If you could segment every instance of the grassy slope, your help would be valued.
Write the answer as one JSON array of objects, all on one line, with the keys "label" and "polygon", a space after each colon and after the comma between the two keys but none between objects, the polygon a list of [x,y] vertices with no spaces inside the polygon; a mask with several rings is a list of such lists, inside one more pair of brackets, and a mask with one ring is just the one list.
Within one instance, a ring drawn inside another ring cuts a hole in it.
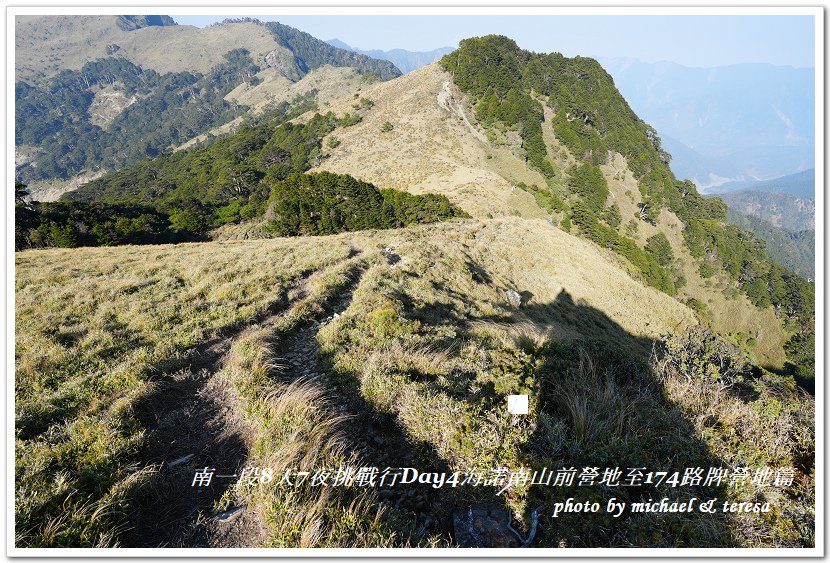
[{"label": "grassy slope", "polygon": [[[318,169],[348,174],[380,186],[401,189],[415,193],[436,192],[445,194],[450,200],[475,217],[518,215],[526,217],[543,217],[542,213],[532,196],[519,190],[512,190],[511,185],[520,181],[530,184],[543,183],[542,176],[530,169],[507,148],[494,147],[477,139],[456,114],[440,106],[437,99],[450,77],[434,63],[392,81],[365,87],[358,97],[366,97],[375,103],[358,124],[331,134],[342,142],[338,147],[328,150],[331,156],[322,162]],[[359,100],[346,98],[332,103],[328,108],[340,115],[355,111],[351,106]],[[387,120],[393,125],[392,131],[382,132],[381,127]]]},{"label": "grassy slope", "polygon": [[[17,254],[16,441],[18,545],[135,545],[124,517],[134,499],[163,495],[172,479],[189,480],[194,468],[216,462],[209,448],[175,471],[161,464],[190,451],[186,443],[154,459],[152,444],[166,437],[148,415],[179,382],[203,376],[209,386],[225,382],[234,398],[224,407],[249,420],[239,464],[313,468],[323,464],[396,462],[422,468],[603,462],[606,457],[666,466],[681,456],[734,456],[727,461],[740,464],[748,451],[769,464],[789,461],[799,422],[780,401],[774,424],[752,421],[754,447],[735,452],[717,444],[744,440],[742,426],[729,424],[706,441],[706,412],[731,412],[744,403],[727,394],[695,388],[670,375],[661,383],[635,358],[647,358],[655,337],[695,323],[692,313],[670,297],[637,283],[590,244],[537,220],[510,219],[456,222],[392,231],[352,233],[330,237],[206,243],[172,246],[30,251]],[[231,488],[202,509],[192,526],[210,531],[210,514],[245,502],[249,529],[257,529],[255,546],[448,545],[451,509],[492,498],[486,490],[430,491],[379,500],[374,491],[301,489],[294,494],[269,485]],[[777,514],[750,523],[763,539],[732,536],[722,519],[676,528],[672,520],[629,519],[615,536],[591,535],[585,519],[556,526],[546,520],[537,545],[679,544],[684,545],[758,545],[810,541],[798,532],[789,540],[773,527],[791,531],[804,509],[786,502]],[[588,350],[598,340],[621,349],[623,355],[593,368],[581,351],[577,367],[551,371],[541,362],[554,350]],[[530,384],[532,417],[504,419],[504,395]],[[550,501],[522,488],[498,499],[522,521],[533,503]],[[510,289],[523,293],[522,308],[511,307],[505,294]],[[209,365],[210,350],[224,342],[227,353]],[[214,545],[240,545],[243,540],[233,536]],[[165,527],[187,528],[188,516]],[[155,415],[176,420],[177,409]],[[745,415],[760,416],[748,402]],[[803,416],[810,404],[795,403]],[[226,418],[210,422],[224,429]]]},{"label": "grassy slope", "polygon": [[805,230],[798,232],[787,231],[757,217],[752,216],[730,209],[727,215],[729,222],[752,233],[757,237],[765,241],[767,250],[771,258],[807,279],[813,279],[815,275],[815,230]]},{"label": "grassy slope", "polygon": [[[543,177],[514,154],[508,143],[479,140],[456,114],[441,107],[438,98],[450,76],[434,63],[397,79],[368,87],[359,94],[375,103],[358,124],[332,133],[341,143],[335,148],[327,148],[329,155],[318,169],[349,174],[363,180],[416,193],[431,191],[445,194],[454,203],[475,217],[513,215],[535,218],[547,217],[530,193],[511,187],[518,182],[539,186],[546,186]],[[709,317],[718,331],[732,333],[741,344],[752,338],[755,344],[752,351],[762,365],[780,368],[785,360],[783,345],[788,337],[771,309],[759,310],[720,277],[704,280],[698,274],[692,258],[682,246],[682,225],[675,215],[663,210],[657,227],[637,219],[634,238],[643,245],[648,237],[661,230],[668,236],[687,282],[681,293],[682,298],[695,297],[706,304]],[[634,218],[642,195],[623,158],[617,155],[612,162],[602,167],[612,194],[607,203],[617,202],[623,218],[621,230]],[[560,170],[565,170],[576,161],[556,138],[550,125],[553,112],[546,105],[543,132],[551,162]],[[354,111],[350,105],[358,100],[347,97],[330,105],[338,115]],[[453,94],[470,118],[473,112],[464,102],[464,95],[453,88]],[[386,120],[394,125],[391,131],[381,133],[381,126]],[[555,181],[561,185],[564,179],[560,171]]]},{"label": "grassy slope", "polygon": [[[277,68],[266,68],[255,75],[263,81],[255,87],[247,83],[243,83],[226,95],[224,99],[249,106],[253,115],[257,115],[267,108],[279,105],[282,101],[290,102],[298,96],[317,89],[316,99],[320,110],[325,114],[331,101],[335,99],[350,96],[359,91],[367,84],[367,78],[358,74],[353,68],[325,66],[312,70],[299,81],[293,82],[284,76]],[[181,145],[176,150],[186,149],[212,135],[219,136],[233,131],[244,122],[244,118],[238,118],[204,134],[198,136]]]},{"label": "grassy slope", "polygon": [[[421,268],[433,262],[430,278],[477,296],[469,305],[454,299],[456,307],[479,311],[478,316],[497,315],[505,309],[505,289],[532,292],[531,304],[551,303],[562,289],[596,307],[604,306],[610,293],[619,296],[607,313],[633,333],[652,336],[692,321],[690,312],[669,298],[630,280],[620,269],[600,263],[597,274],[586,280],[587,262],[596,263],[596,251],[587,243],[540,223],[511,221],[482,225],[446,225],[376,233],[357,233],[336,237],[158,246],[36,251],[17,254],[16,426],[17,430],[18,542],[53,544],[109,544],[108,534],[119,519],[96,521],[89,516],[100,506],[115,503],[137,479],[134,466],[148,437],[134,415],[135,406],[163,380],[191,363],[191,351],[200,343],[249,324],[285,298],[289,285],[304,272],[322,269],[346,258],[353,244],[378,258],[378,249],[391,246]],[[447,297],[424,281],[418,283],[417,296],[424,304]],[[647,301],[662,304],[634,317],[626,314],[628,304]],[[73,508],[71,516],[53,517],[54,507],[67,501]],[[473,281],[472,273],[481,268],[492,282],[484,285]],[[557,332],[564,338],[574,338],[573,328],[565,322]],[[554,254],[542,255],[547,248],[559,249]],[[151,476],[154,469],[148,465],[142,470]]]},{"label": "grassy slope", "polygon": [[[751,351],[761,365],[780,368],[786,359],[782,348],[789,336],[783,329],[771,308],[758,309],[742,294],[737,291],[725,276],[717,274],[707,280],[700,276],[695,260],[689,253],[683,242],[682,223],[673,213],[663,209],[656,226],[637,219],[634,239],[644,246],[649,237],[662,231],[670,241],[679,268],[687,282],[680,292],[680,297],[684,299],[693,298],[705,303],[707,317],[720,332],[733,334],[736,341],[743,344],[751,337],[754,341]],[[623,157],[617,154],[612,162],[602,167],[612,197],[608,200],[619,204],[624,228],[638,213],[637,204],[641,202],[641,196],[635,180],[626,165]]]},{"label": "grassy slope", "polygon": [[107,545],[116,540],[112,532],[126,525],[118,505],[126,491],[155,472],[150,465],[136,472],[135,465],[147,436],[135,416],[136,404],[153,391],[157,374],[171,374],[190,365],[193,346],[252,321],[282,299],[289,283],[306,270],[313,270],[343,258],[350,249],[344,241],[322,247],[292,241],[281,245],[278,253],[258,252],[255,245],[223,245],[221,254],[215,247],[194,245],[99,249],[79,249],[24,253],[17,255],[16,322],[16,478],[19,495],[16,502],[18,543],[37,545]]},{"label": "grassy slope", "polygon": [[239,23],[200,29],[192,26],[147,27],[131,31],[123,31],[116,24],[117,16],[18,16],[16,23],[16,81],[41,81],[57,74],[63,69],[79,69],[90,60],[107,57],[107,44],[118,44],[121,48],[117,53],[138,65],[161,73],[190,71],[204,73],[223,62],[224,53],[237,48],[247,48],[256,62],[264,67],[264,55],[275,50],[289,52],[280,46],[266,28],[250,23]]}]

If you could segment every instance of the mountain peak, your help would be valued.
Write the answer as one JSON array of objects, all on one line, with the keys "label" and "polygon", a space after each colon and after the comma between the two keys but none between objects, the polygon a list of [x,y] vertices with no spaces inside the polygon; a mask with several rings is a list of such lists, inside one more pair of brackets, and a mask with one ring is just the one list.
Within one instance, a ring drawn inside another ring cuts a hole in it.
[{"label": "mountain peak", "polygon": [[117,20],[117,24],[119,28],[125,31],[130,31],[146,27],[159,26],[174,26],[179,25],[170,16],[162,15],[120,15]]},{"label": "mountain peak", "polygon": [[396,67],[406,74],[434,62],[443,56],[455,50],[455,47],[442,47],[428,51],[411,51],[399,48],[394,48],[390,50],[382,50],[378,49],[366,50],[362,50],[351,46],[339,39],[335,38],[326,41],[329,45],[371,57],[392,62]]},{"label": "mountain peak", "polygon": [[355,50],[351,46],[344,42],[336,38],[330,39],[325,41],[325,42],[335,47],[348,50]]}]

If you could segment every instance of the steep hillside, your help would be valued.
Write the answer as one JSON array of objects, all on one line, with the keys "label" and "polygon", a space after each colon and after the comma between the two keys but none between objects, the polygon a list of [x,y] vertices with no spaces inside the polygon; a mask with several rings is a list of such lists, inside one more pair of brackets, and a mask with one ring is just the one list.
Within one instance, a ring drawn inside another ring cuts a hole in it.
[{"label": "steep hillside", "polygon": [[723,334],[728,334],[734,340],[745,345],[751,342],[751,352],[758,362],[766,366],[780,368],[786,361],[784,346],[789,336],[771,308],[759,308],[746,297],[735,290],[734,283],[724,272],[714,272],[706,278],[702,275],[696,259],[686,246],[683,235],[683,223],[674,212],[663,210],[655,224],[633,218],[639,217],[643,201],[635,179],[622,156],[616,153],[610,163],[600,166],[608,184],[610,205],[618,205],[621,217],[629,218],[627,222],[622,222],[625,232],[645,248],[651,237],[665,236],[671,247],[672,254],[671,265],[678,280],[678,298],[693,307],[701,317]]},{"label": "steep hillside", "polygon": [[756,217],[786,231],[794,232],[811,230],[815,230],[815,200],[811,198],[803,198],[785,193],[779,193],[768,191],[760,191],[752,189],[729,192],[718,196],[728,204],[730,208],[742,214]]},{"label": "steep hillside", "polygon": [[255,81],[242,83],[224,97],[227,101],[240,104],[249,108],[247,113],[223,125],[191,139],[177,148],[177,150],[187,149],[214,136],[225,135],[250,122],[250,117],[259,116],[283,103],[291,103],[304,96],[311,96],[316,104],[322,111],[326,111],[333,100],[353,95],[369,84],[377,81],[373,75],[362,75],[352,68],[340,68],[327,65],[311,71],[297,82],[291,82],[275,69],[264,69],[255,75]]},{"label": "steep hillside", "polygon": [[759,218],[753,214],[749,215],[730,209],[727,217],[729,221],[739,227],[752,233],[760,239],[765,240],[767,253],[774,260],[809,280],[815,278],[815,252],[816,234],[814,230],[801,230],[797,231],[785,230],[774,224]]},{"label": "steep hillside", "polygon": [[16,82],[26,82],[35,85],[44,85],[63,70],[79,70],[88,62],[112,56],[122,57],[147,70],[154,70],[161,74],[181,72],[205,73],[222,63],[224,54],[234,49],[246,48],[259,64],[263,64],[266,56],[273,52],[272,58],[281,53],[290,54],[266,28],[249,22],[201,29],[191,26],[152,26],[135,29],[123,29],[118,16],[17,16],[15,32]]},{"label": "steep hillside", "polygon": [[[566,209],[578,201],[572,193],[570,173],[579,161],[557,137],[555,113],[545,106],[541,130],[549,172],[543,172],[529,160],[526,142],[512,129],[496,124],[490,126],[478,119],[475,104],[452,83],[453,76],[432,64],[393,81],[375,85],[360,94],[374,102],[357,124],[330,134],[337,141],[316,169],[349,174],[368,181],[417,193],[426,191],[442,193],[473,216],[484,217],[511,214],[529,217],[546,217],[568,228],[576,218]],[[649,248],[649,239],[660,234],[667,236],[673,256],[662,265],[649,265],[650,251],[622,250],[623,257],[615,258],[637,275],[651,276],[654,284],[670,283],[681,299],[691,303],[723,333],[730,333],[741,343],[751,342],[759,362],[780,368],[785,363],[784,344],[789,337],[771,309],[757,306],[735,288],[734,278],[715,269],[700,268],[700,257],[689,250],[689,229],[673,210],[648,204],[656,197],[632,171],[627,160],[617,153],[601,166],[608,192],[603,221],[612,221],[621,235],[635,242],[640,249]],[[338,112],[349,111],[354,99],[346,98],[330,106]],[[647,209],[654,208],[657,219],[649,219]],[[675,196],[658,195],[659,200]]]},{"label": "steep hillside", "polygon": [[278,68],[288,76],[297,79],[310,70],[326,64],[358,68],[365,72],[377,72],[384,80],[401,74],[392,64],[331,46],[307,34],[275,22],[265,23],[250,19],[232,20],[204,28],[170,25],[169,17],[164,25],[125,25],[125,16],[17,16],[15,29],[16,81],[40,85],[63,70],[80,70],[85,63],[110,56],[124,57],[139,66],[162,74],[181,72],[205,73],[222,63],[225,52],[245,48],[259,66]]},{"label": "steep hillside", "polygon": [[[656,226],[664,213],[674,213],[682,226],[682,244],[688,251],[700,276],[710,282],[722,272],[726,293],[743,294],[760,309],[770,306],[792,336],[785,346],[790,362],[812,370],[815,286],[770,260],[763,250],[763,243],[726,222],[726,205],[720,200],[702,198],[691,181],[677,181],[668,166],[670,159],[654,129],[637,117],[613,84],[613,80],[595,60],[579,57],[569,59],[557,53],[544,55],[523,51],[510,39],[496,35],[463,40],[458,50],[440,60],[443,67],[453,74],[453,80],[471,99],[477,118],[489,132],[514,131],[519,134],[528,163],[544,175],[548,186],[537,190],[566,230],[574,224],[583,236],[623,257],[648,284],[674,295],[687,282],[664,231],[648,238],[644,247],[631,238],[630,231],[637,231],[637,220]],[[609,201],[608,183],[600,168],[616,152],[623,156],[636,182],[641,198],[633,225],[624,224],[618,206]],[[553,110],[552,122],[554,136],[577,158],[577,164],[564,171],[566,176],[561,179],[559,165],[552,161],[545,131],[547,108]]]},{"label": "steep hillside", "polygon": [[[246,228],[246,233],[308,234],[438,220],[456,213],[429,194],[438,193],[474,217],[516,216],[545,219],[592,241],[642,282],[688,303],[719,330],[749,348],[759,363],[779,369],[811,361],[812,286],[767,258],[761,241],[727,223],[723,201],[701,197],[690,182],[678,182],[667,167],[668,158],[653,130],[635,116],[596,61],[528,54],[504,37],[465,41],[460,50],[441,61],[453,74],[431,65],[392,81],[366,84],[351,96],[330,102],[325,115],[309,112],[297,121],[279,124],[302,111],[282,102],[280,111],[207,147],[161,156],[90,182],[64,199],[87,202],[78,216],[64,208],[44,208],[22,237],[25,247],[62,243],[104,244],[109,240],[143,241],[150,230],[163,240],[204,237],[210,228],[250,219],[267,222],[267,228]],[[311,190],[295,202],[289,195],[293,189],[318,180],[288,180],[289,175],[310,170],[346,174],[373,185],[371,190],[398,189],[423,198],[410,201],[399,195],[372,203],[387,210],[352,222],[343,215],[345,207],[315,200]],[[281,210],[295,205],[304,218],[292,226],[275,217],[270,197],[279,192]],[[125,221],[109,226],[93,203],[138,206],[116,214]],[[515,68],[474,66],[480,57],[519,61]],[[333,226],[324,226],[319,214],[332,214]],[[239,89],[236,95],[255,94],[256,85]],[[99,230],[81,233],[77,226],[91,223]],[[258,94],[267,98],[268,87]]]},{"label": "steep hillside", "polygon": [[[357,124],[331,134],[340,144],[327,150],[329,155],[316,169],[349,174],[376,184],[406,190],[412,193],[437,192],[447,195],[451,201],[476,217],[498,216],[515,214],[527,217],[540,217],[544,215],[532,195],[514,186],[520,182],[527,184],[544,184],[544,178],[536,171],[528,167],[521,156],[516,155],[518,146],[497,146],[489,142],[480,131],[470,123],[469,109],[465,109],[461,94],[452,84],[450,75],[439,68],[437,64],[431,64],[390,82],[376,84],[364,89],[360,95],[372,101],[373,105]],[[348,97],[332,103],[328,108],[338,114],[349,112],[357,99]],[[387,121],[391,129],[383,130]]]},{"label": "steep hillside", "polygon": [[253,87],[265,81],[282,91],[272,95],[285,99],[285,90],[311,71],[324,66],[351,68],[371,79],[387,79],[401,74],[392,64],[331,46],[309,35],[279,23],[250,20],[229,21],[203,29],[186,26],[145,24],[171,23],[163,18],[147,19],[112,16],[20,16],[16,23],[15,141],[18,151],[16,179],[31,185],[35,197],[70,190],[84,176],[118,168],[158,154],[247,114],[249,107],[232,96],[225,97],[244,83]]}]

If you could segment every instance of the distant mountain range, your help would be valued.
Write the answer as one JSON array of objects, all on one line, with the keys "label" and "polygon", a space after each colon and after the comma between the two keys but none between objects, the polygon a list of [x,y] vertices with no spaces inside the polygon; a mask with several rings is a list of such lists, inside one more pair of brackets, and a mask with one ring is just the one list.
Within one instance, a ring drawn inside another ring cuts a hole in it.
[{"label": "distant mountain range", "polygon": [[768,253],[774,260],[807,278],[812,279],[815,274],[815,169],[809,170],[766,181],[752,183],[738,187],[733,183],[720,187],[729,190],[717,195],[725,200],[729,206],[728,218],[729,222],[754,234],[766,242]]},{"label": "distant mountain range", "polygon": [[815,199],[797,197],[790,194],[752,190],[742,190],[718,195],[726,201],[730,208],[745,214],[757,217],[785,230],[793,232],[805,230],[813,230],[815,226]]},{"label": "distant mountain range", "polygon": [[671,168],[678,177],[692,179],[705,194],[714,194],[736,189],[741,189],[759,181],[774,179],[792,172],[814,167],[814,147],[764,146],[746,147],[722,156],[708,156],[692,149],[686,145],[669,136],[661,135],[663,146],[672,156]]},{"label": "distant mountain range", "polygon": [[711,68],[692,68],[669,62],[645,63],[628,58],[600,59],[634,111],[659,132],[666,148],[673,156],[672,169],[680,177],[692,179],[706,192],[731,182],[749,182],[777,177],[814,167],[814,69],[757,64],[742,64]]},{"label": "distant mountain range", "polygon": [[104,171],[116,169],[158,154],[247,114],[250,107],[225,98],[237,88],[247,89],[274,80],[272,97],[276,97],[314,70],[333,67],[353,69],[368,81],[392,79],[402,73],[391,63],[332,46],[304,32],[276,22],[262,22],[248,18],[228,20],[202,29],[178,24],[169,16],[103,16],[19,16],[16,20],[15,51],[15,109],[16,180],[29,184],[34,190],[63,191]]},{"label": "distant mountain range", "polygon": [[401,49],[393,49],[388,51],[378,50],[361,50],[350,46],[341,40],[335,38],[326,41],[330,45],[374,58],[392,62],[396,67],[404,73],[408,73],[419,68],[436,61],[444,55],[456,49],[456,47],[443,47],[429,51],[420,52],[416,51],[409,51]]},{"label": "distant mountain range", "polygon": [[801,172],[763,181],[744,184],[725,184],[719,189],[724,193],[740,190],[748,190],[788,194],[797,198],[810,199],[815,199],[815,169],[811,168]]}]

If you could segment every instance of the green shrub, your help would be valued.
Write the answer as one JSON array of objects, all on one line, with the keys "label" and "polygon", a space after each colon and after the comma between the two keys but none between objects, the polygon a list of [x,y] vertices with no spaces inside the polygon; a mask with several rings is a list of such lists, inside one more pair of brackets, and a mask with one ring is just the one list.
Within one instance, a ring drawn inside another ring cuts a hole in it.
[{"label": "green shrub", "polygon": [[681,333],[662,338],[662,351],[661,368],[664,370],[668,368],[690,380],[702,380],[711,381],[725,387],[731,386],[750,374],[751,365],[747,356],[739,347],[726,341],[714,333],[703,327],[692,327]]},{"label": "green shrub", "polygon": [[278,236],[325,235],[348,231],[368,229],[383,229],[420,223],[428,223],[465,215],[451,205],[445,196],[432,194],[414,195],[394,190],[378,190],[374,185],[357,180],[350,176],[323,172],[310,174],[294,174],[274,185],[267,203],[267,230]]},{"label": "green shrub", "polygon": [[340,118],[339,118],[338,122],[341,127],[347,127],[352,126],[360,122],[362,118],[358,113],[352,114],[347,112]]}]

